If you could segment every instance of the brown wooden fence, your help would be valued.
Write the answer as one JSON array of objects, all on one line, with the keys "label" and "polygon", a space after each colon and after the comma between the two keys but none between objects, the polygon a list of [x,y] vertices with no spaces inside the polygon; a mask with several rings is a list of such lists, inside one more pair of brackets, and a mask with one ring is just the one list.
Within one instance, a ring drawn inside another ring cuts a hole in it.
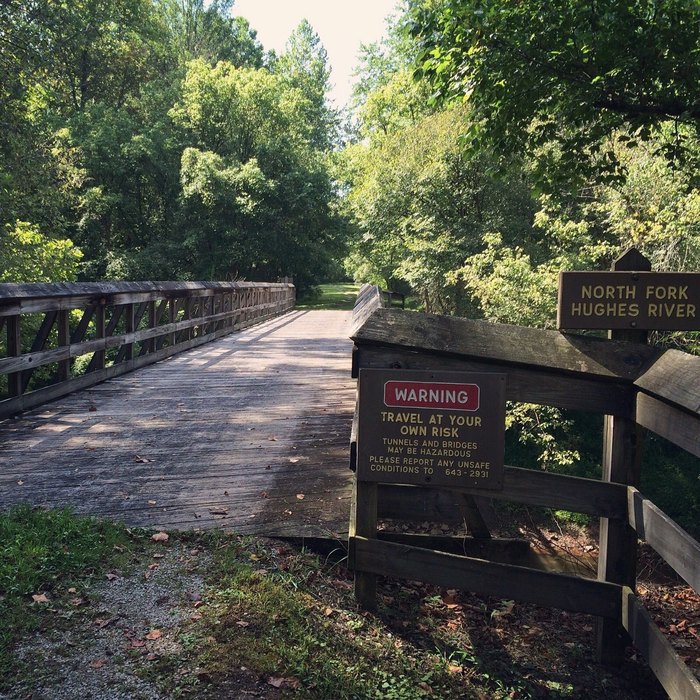
[{"label": "brown wooden fence", "polygon": [[[604,574],[616,566],[599,568],[598,581],[546,572],[508,563],[508,548],[486,539],[477,548],[465,540],[458,550],[451,539],[404,534],[395,538],[377,532],[377,518],[467,523],[475,536],[475,496],[501,499],[601,516],[603,525],[630,531],[653,547],[696,592],[700,592],[700,545],[631,485],[578,478],[507,466],[502,490],[466,489],[438,489],[427,486],[370,483],[356,480],[350,528],[351,566],[355,568],[357,600],[369,608],[375,604],[376,575],[397,576],[594,615],[609,621],[607,631],[624,628],[672,698],[700,698],[700,685],[653,622],[634,593],[634,585]],[[700,357],[638,344],[457,318],[407,312],[387,307],[387,298],[376,287],[364,286],[358,298],[352,327],[354,377],[364,368],[506,373],[508,400],[621,416],[652,431],[700,457]],[[607,541],[601,541],[600,560],[621,556]],[[606,460],[628,459],[624,450],[611,445]],[[599,654],[604,662],[611,645],[599,639]],[[479,551],[478,558],[453,553]],[[497,549],[499,561],[485,561]],[[353,444],[356,438],[357,420],[353,427]],[[629,561],[617,567],[626,572]],[[357,448],[351,444],[351,460]]]},{"label": "brown wooden fence", "polygon": [[102,283],[0,284],[0,382],[4,383],[0,397],[0,419],[66,394],[163,359],[290,310],[295,304],[295,287],[289,283],[217,282],[120,282]]}]

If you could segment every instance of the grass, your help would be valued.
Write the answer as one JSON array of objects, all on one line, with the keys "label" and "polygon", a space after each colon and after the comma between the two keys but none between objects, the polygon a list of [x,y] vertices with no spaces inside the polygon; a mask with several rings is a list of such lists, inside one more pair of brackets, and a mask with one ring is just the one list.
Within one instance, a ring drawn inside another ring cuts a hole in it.
[{"label": "grass", "polygon": [[[96,573],[111,565],[119,565],[134,547],[136,535],[117,524],[76,516],[69,509],[51,510],[34,509],[27,505],[19,505],[0,515],[0,678],[7,675],[13,667],[11,645],[23,635],[42,625],[42,609],[59,597],[67,595],[67,589],[88,580]],[[36,602],[33,596],[46,596],[48,602]]]},{"label": "grass", "polygon": [[[325,559],[283,542],[216,532],[171,534],[168,547],[175,547],[174,558],[196,549],[198,563],[206,550],[206,564],[195,572],[205,579],[200,601],[186,603],[184,618],[161,630],[172,642],[166,648],[130,649],[129,671],[155,684],[166,697],[197,697],[202,700],[226,697],[302,698],[306,700],[418,700],[429,699],[579,697],[583,687],[589,697],[604,697],[605,685],[612,677],[592,661],[592,627],[587,617],[588,637],[581,638],[582,618],[413,582],[380,580],[377,613],[362,612],[353,599],[352,574],[345,569],[342,549]],[[147,534],[118,525],[75,516],[66,510],[44,511],[22,506],[0,516],[0,581],[3,679],[32,677],[33,669],[12,667],[12,645],[33,628],[48,634],[58,627],[89,635],[96,625],[80,625],[79,618],[90,620],[99,610],[86,605],[80,616],[71,617],[70,586],[84,588],[91,578],[102,579],[109,569],[129,567],[140,577],[152,566],[153,554]],[[635,667],[618,698],[658,697],[646,694],[651,678]],[[32,596],[44,593],[50,604],[32,602]],[[67,650],[66,663],[71,663],[71,650]],[[112,661],[99,672],[107,673]]]},{"label": "grass", "polygon": [[325,284],[315,287],[301,299],[297,300],[296,308],[300,309],[352,310],[360,287],[358,283],[333,283],[329,284]]}]

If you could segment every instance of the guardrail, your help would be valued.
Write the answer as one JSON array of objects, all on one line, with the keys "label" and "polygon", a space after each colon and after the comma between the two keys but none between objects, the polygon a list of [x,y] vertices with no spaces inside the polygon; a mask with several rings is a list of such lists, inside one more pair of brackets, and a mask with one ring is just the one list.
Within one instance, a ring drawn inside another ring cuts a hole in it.
[{"label": "guardrail", "polygon": [[221,282],[106,282],[99,283],[0,284],[0,418],[4,418],[72,392],[144,366],[285,312],[295,305],[295,286],[289,283]]},{"label": "guardrail", "polygon": [[[374,605],[376,575],[403,577],[600,616],[628,632],[671,698],[700,698],[700,685],[647,613],[629,584],[608,579],[602,572],[617,568],[626,576],[631,562],[615,560],[630,555],[601,542],[601,560],[608,559],[597,580],[544,572],[507,562],[510,543],[480,538],[474,497],[502,499],[600,516],[604,525],[630,531],[647,542],[695,591],[700,593],[700,545],[631,485],[577,478],[506,466],[502,490],[452,488],[355,481],[350,531],[350,558],[356,573],[356,597],[367,608]],[[700,357],[639,344],[456,318],[393,310],[379,289],[366,285],[360,290],[353,319],[353,377],[364,368],[505,373],[507,399],[620,416],[653,431],[695,455],[700,457]],[[467,523],[474,537],[461,542],[458,552],[479,551],[478,558],[456,555],[453,538],[403,534],[394,539],[376,531],[377,518]],[[599,660],[615,664],[615,646],[605,641],[606,631],[599,638]],[[607,460],[627,459],[624,449],[607,444]],[[351,467],[356,459],[357,412],[351,440]],[[483,561],[496,553],[501,561]]]}]

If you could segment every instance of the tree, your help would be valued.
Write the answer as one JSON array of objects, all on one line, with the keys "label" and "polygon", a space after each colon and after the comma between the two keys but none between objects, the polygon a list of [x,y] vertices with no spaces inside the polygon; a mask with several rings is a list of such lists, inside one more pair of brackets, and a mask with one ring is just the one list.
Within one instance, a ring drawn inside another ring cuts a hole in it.
[{"label": "tree", "polygon": [[[700,3],[683,0],[648,0],[583,2],[579,0],[412,0],[409,27],[420,48],[417,63],[417,74],[428,77],[440,100],[468,100],[475,120],[471,137],[496,149],[505,159],[524,151],[538,158],[540,179],[545,183],[555,169],[560,173],[581,173],[585,168],[610,177],[620,173],[618,158],[605,140],[620,129],[628,142],[648,139],[665,121],[691,125],[694,135],[700,125],[700,85],[696,79],[700,69]],[[666,146],[669,153],[678,157],[684,145],[680,129]]]},{"label": "tree", "polygon": [[304,102],[302,106],[302,118],[309,128],[311,142],[315,148],[328,149],[334,141],[336,116],[334,112],[327,104],[327,97],[330,87],[329,83],[330,73],[328,66],[327,53],[318,36],[308,21],[303,19],[288,39],[283,53],[275,63],[273,69],[287,87],[298,90]]}]

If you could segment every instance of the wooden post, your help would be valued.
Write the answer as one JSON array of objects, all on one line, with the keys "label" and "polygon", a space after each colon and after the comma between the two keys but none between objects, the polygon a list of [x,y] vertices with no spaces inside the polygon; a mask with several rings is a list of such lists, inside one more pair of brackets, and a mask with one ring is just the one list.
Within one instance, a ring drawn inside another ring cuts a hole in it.
[{"label": "wooden post", "polygon": [[[131,303],[125,305],[125,334],[133,333],[135,330],[135,304]],[[129,361],[133,359],[133,354],[134,342],[129,342],[125,344],[124,356],[126,361]]]},{"label": "wooden post", "polygon": [[[64,347],[70,345],[69,311],[65,310],[58,311],[57,326],[58,324],[58,347]],[[57,378],[59,382],[70,380],[70,358],[58,362],[58,374]]]},{"label": "wooden post", "polygon": [[[603,481],[620,483],[638,487],[640,475],[640,431],[633,419],[606,415],[604,419],[603,466]],[[636,582],[637,534],[626,521],[616,521],[601,517],[598,574],[598,579],[626,586],[634,591]],[[604,618],[600,618],[597,625],[597,650],[599,662],[618,667],[622,662],[628,637],[620,622]],[[651,267],[650,261],[635,248],[631,248],[613,263],[613,271],[649,271]],[[632,329],[609,331],[609,337],[614,340],[644,343],[648,340],[647,331]]]},{"label": "wooden post", "polygon": [[[19,357],[21,354],[21,316],[19,314],[7,317],[7,353],[8,357]],[[17,372],[8,373],[8,393],[10,397],[19,397],[22,393],[22,371]]]},{"label": "wooden post", "polygon": [[[105,319],[106,301],[104,298],[99,300],[95,310],[95,335],[96,339],[101,339],[105,338],[106,329],[105,326]],[[95,370],[105,369],[105,360],[106,354],[104,349],[95,352],[90,363],[90,369]]]},{"label": "wooden post", "polygon": [[[354,537],[358,536],[370,539],[376,539],[377,527],[377,483],[358,481],[356,477],[353,481],[353,489],[349,530],[350,550],[350,566],[354,568]],[[356,570],[354,573],[355,597],[359,605],[365,609],[373,611],[376,607],[376,575]]]}]

